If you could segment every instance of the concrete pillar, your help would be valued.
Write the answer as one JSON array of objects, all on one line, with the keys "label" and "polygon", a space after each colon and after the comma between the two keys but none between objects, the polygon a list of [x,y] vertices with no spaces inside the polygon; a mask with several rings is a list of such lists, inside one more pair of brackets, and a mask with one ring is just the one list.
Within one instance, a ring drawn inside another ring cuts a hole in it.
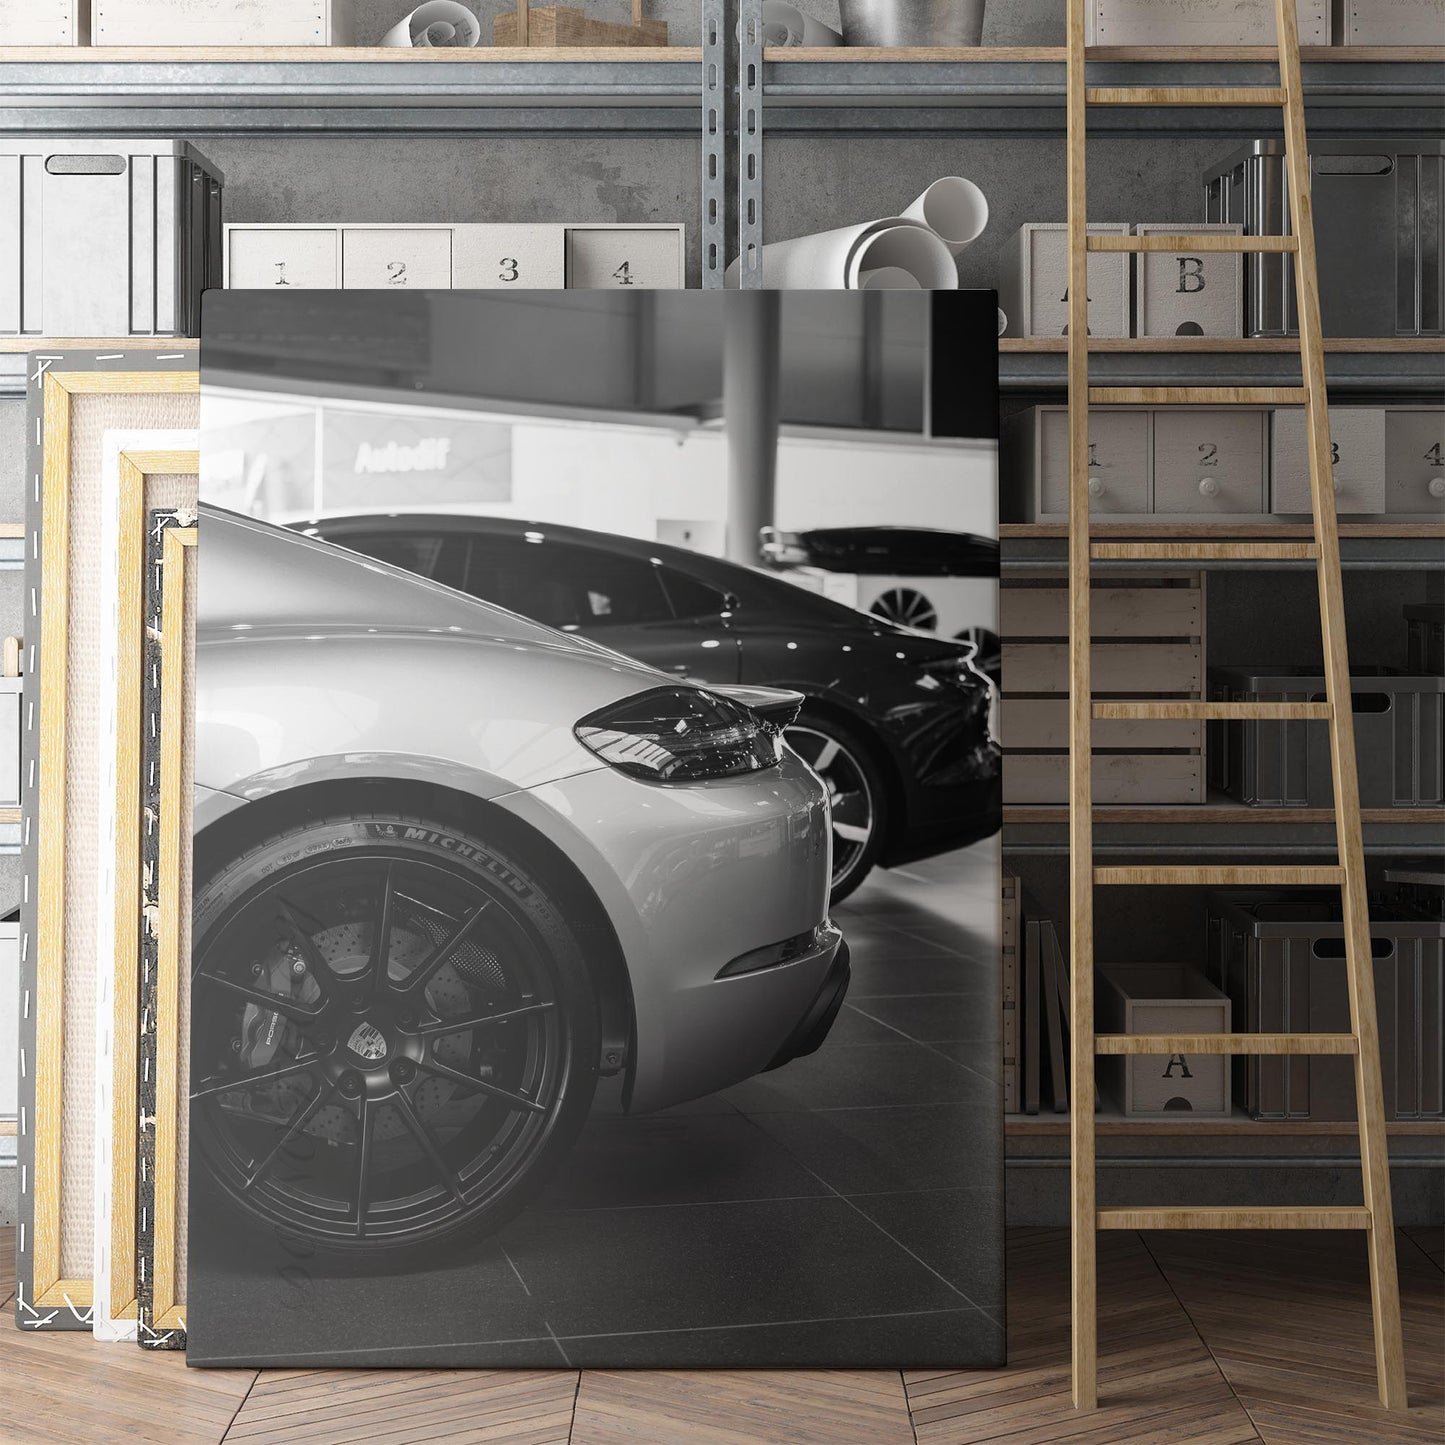
[{"label": "concrete pillar", "polygon": [[780,411],[780,377],[779,364],[781,292],[759,290],[730,292],[726,297],[723,384],[723,412],[728,451],[728,508],[726,534],[728,559],[753,566],[758,561],[758,529],[773,524]]}]

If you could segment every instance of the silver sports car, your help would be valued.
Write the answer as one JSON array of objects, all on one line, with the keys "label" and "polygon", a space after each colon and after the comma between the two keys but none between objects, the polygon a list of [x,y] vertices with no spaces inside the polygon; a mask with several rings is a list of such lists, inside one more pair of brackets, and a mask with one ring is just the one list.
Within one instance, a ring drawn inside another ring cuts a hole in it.
[{"label": "silver sports car", "polygon": [[574,1140],[601,1076],[622,1076],[625,1107],[650,1111],[711,1092],[819,1047],[848,986],[848,951],[827,916],[830,830],[824,786],[779,738],[801,699],[781,690],[697,686],[381,563],[229,512],[203,509],[197,644],[191,1093],[193,1151],[230,1198],[255,1218],[327,1249],[379,1250],[492,1229],[529,1199]]}]

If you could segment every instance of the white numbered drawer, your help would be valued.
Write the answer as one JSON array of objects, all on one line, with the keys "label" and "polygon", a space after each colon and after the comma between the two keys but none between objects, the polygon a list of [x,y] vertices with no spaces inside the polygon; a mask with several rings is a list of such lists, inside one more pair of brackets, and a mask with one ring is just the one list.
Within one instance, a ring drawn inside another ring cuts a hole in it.
[{"label": "white numbered drawer", "polygon": [[1445,409],[1391,408],[1385,414],[1385,437],[1386,512],[1394,513],[1430,513],[1445,510]]},{"label": "white numbered drawer", "polygon": [[[1376,514],[1384,511],[1385,412],[1379,408],[1329,407],[1332,465],[1337,511],[1348,514]],[[1312,510],[1305,418],[1303,409],[1279,410],[1272,415],[1271,510],[1277,514],[1310,514]]]},{"label": "white numbered drawer", "polygon": [[[1090,511],[1095,515],[1148,513],[1149,419],[1147,411],[1095,410],[1090,413],[1089,470]],[[1040,514],[1067,515],[1069,508],[1068,490],[1069,478],[1068,412],[1061,409],[1044,409],[1040,413],[1038,507]]]},{"label": "white numbered drawer", "polygon": [[553,224],[486,225],[457,226],[454,236],[453,265],[456,287],[466,289],[561,289],[565,284],[563,227]]},{"label": "white numbered drawer", "polygon": [[227,286],[234,289],[251,289],[292,287],[300,289],[335,289],[339,283],[339,235],[336,228],[259,228],[231,228],[228,233]]},{"label": "white numbered drawer", "polygon": [[342,286],[348,289],[369,289],[420,288],[449,289],[452,284],[452,235],[449,228],[345,227],[342,237]]},{"label": "white numbered drawer", "polygon": [[1153,421],[1153,508],[1156,513],[1189,514],[1259,514],[1264,506],[1265,412],[1236,409],[1189,408],[1155,411]]},{"label": "white numbered drawer", "polygon": [[580,227],[567,230],[567,287],[579,289],[593,289],[615,287],[638,287],[656,289],[675,289],[683,286],[681,236],[675,229]]}]

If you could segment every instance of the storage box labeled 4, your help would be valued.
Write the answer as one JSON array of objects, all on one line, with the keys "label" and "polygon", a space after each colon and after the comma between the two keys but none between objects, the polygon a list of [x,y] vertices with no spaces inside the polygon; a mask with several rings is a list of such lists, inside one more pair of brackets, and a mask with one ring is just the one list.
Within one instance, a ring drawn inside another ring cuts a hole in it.
[{"label": "storage box labeled 4", "polygon": [[[1236,252],[1202,251],[1159,252],[1139,252],[1136,258],[1136,334],[1142,336],[1199,336],[1240,337],[1243,333],[1243,254]],[[1134,226],[1137,235],[1243,234],[1240,224],[1152,223]]]}]

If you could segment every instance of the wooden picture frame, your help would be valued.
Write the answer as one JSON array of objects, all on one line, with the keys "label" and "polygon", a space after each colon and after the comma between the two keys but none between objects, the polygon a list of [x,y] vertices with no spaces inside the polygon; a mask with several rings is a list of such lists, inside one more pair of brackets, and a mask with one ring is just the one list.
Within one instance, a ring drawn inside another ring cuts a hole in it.
[{"label": "wooden picture frame", "polygon": [[67,893],[93,894],[95,840],[83,826],[86,803],[78,775],[93,769],[94,733],[104,683],[85,669],[84,640],[98,629],[99,588],[90,587],[84,548],[94,542],[95,483],[104,432],[115,429],[190,429],[196,426],[199,388],[196,351],[183,344],[173,352],[134,349],[105,352],[38,351],[31,358],[27,382],[30,411],[26,533],[25,672],[29,680],[22,728],[22,906],[20,988],[21,1089],[17,1146],[20,1180],[15,1319],[22,1329],[89,1329],[92,1321],[94,1220],[94,956],[109,940],[90,937],[95,912]]}]

